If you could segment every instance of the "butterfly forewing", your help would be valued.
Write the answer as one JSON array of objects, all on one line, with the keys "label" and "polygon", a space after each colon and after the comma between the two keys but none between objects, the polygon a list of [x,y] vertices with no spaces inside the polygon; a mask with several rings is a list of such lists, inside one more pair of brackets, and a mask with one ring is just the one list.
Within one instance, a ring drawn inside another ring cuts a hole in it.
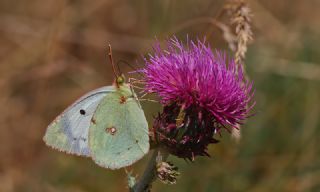
[{"label": "butterfly forewing", "polygon": [[134,97],[134,94],[126,84],[117,91],[109,94],[102,99],[95,112],[92,118],[92,123],[89,129],[89,146],[91,151],[91,155],[94,161],[100,166],[112,169],[116,169],[131,165],[132,164],[143,157],[148,152],[149,148],[148,125],[143,111],[138,102]]},{"label": "butterfly forewing", "polygon": [[104,97],[114,91],[114,86],[106,86],[92,91],[83,96],[75,102],[69,107],[50,124],[47,129],[44,139],[45,143],[50,146],[61,151],[72,154],[84,156],[90,156],[90,150],[88,144],[88,133],[90,125],[90,121],[98,105]]}]

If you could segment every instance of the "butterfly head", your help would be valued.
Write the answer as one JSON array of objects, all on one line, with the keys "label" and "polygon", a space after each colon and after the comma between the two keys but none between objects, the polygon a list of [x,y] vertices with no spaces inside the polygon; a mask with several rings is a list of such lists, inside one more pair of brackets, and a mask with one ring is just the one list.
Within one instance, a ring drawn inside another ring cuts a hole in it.
[{"label": "butterfly head", "polygon": [[125,82],[125,77],[122,73],[121,75],[117,76],[115,82],[116,80],[116,85],[119,86],[123,85]]}]

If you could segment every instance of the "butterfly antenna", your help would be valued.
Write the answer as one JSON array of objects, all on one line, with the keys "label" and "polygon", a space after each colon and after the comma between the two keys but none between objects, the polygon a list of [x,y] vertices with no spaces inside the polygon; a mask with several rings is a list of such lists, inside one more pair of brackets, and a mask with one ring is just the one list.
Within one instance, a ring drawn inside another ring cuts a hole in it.
[{"label": "butterfly antenna", "polygon": [[109,54],[108,52],[109,59],[112,65],[113,71],[116,78],[118,78],[118,74],[117,74],[114,62],[113,63],[112,50],[110,43],[109,45]]},{"label": "butterfly antenna", "polygon": [[[124,60],[120,60],[122,59],[118,60],[117,64],[119,67],[119,63],[124,63],[128,65],[129,67],[135,71],[137,71],[137,69],[131,65],[131,64]],[[142,77],[141,73],[139,71],[138,74]]]},{"label": "butterfly antenna", "polygon": [[122,73],[122,72],[119,66],[119,60],[116,64],[118,70],[121,75]]}]

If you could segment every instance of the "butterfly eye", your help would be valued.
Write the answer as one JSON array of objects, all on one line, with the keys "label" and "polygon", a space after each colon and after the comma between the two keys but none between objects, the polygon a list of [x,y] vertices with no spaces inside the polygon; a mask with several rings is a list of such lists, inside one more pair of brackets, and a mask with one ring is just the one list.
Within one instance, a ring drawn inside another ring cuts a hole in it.
[{"label": "butterfly eye", "polygon": [[121,76],[118,76],[116,80],[117,84],[120,85],[124,83],[125,82],[125,78],[122,74]]}]

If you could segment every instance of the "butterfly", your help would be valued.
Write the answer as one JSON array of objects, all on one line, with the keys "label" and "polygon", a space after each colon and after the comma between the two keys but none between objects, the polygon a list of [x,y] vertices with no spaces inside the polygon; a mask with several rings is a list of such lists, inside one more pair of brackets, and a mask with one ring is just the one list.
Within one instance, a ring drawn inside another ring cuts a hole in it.
[{"label": "butterfly", "polygon": [[[77,100],[56,118],[47,128],[44,138],[45,143],[52,148],[71,154],[82,156],[91,157],[96,164],[103,167],[113,169],[117,169],[131,165],[143,157],[149,150],[148,124],[143,110],[135,93],[130,84],[126,83],[124,75],[116,75],[115,85],[102,87],[94,90],[86,94]],[[111,53],[111,46],[109,45],[109,54],[111,62],[113,66],[114,72],[116,74]]]}]

